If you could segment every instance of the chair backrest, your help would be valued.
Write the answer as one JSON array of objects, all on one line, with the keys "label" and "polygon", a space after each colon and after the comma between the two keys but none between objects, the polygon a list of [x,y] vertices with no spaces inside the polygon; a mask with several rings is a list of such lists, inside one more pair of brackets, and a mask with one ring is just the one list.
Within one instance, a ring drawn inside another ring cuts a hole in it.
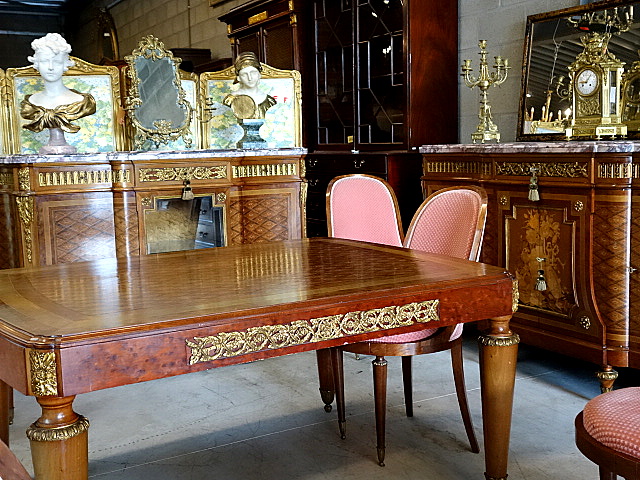
[{"label": "chair backrest", "polygon": [[0,441],[0,478],[8,480],[30,480],[32,478],[24,467],[15,455],[1,439]]},{"label": "chair backrest", "polygon": [[418,250],[477,261],[479,257],[484,230],[487,208],[487,196],[485,191],[478,187],[450,187],[438,191],[429,196],[418,209],[411,222],[404,243],[405,247]]},{"label": "chair backrest", "polygon": [[346,175],[334,178],[329,184],[327,191],[327,219],[329,236],[347,239],[364,241],[396,246],[402,246],[402,232],[401,221],[396,196],[388,183],[381,179],[370,175]]}]

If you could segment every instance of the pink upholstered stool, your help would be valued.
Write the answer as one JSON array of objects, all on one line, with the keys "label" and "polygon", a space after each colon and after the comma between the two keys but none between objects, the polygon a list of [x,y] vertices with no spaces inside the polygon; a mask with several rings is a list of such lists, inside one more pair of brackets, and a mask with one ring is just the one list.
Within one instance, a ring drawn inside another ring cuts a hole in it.
[{"label": "pink upholstered stool", "polygon": [[640,387],[630,387],[601,394],[588,402],[581,413],[577,416],[575,422],[577,447],[585,456],[598,465],[601,480],[615,480],[618,475],[628,480],[640,478]]}]

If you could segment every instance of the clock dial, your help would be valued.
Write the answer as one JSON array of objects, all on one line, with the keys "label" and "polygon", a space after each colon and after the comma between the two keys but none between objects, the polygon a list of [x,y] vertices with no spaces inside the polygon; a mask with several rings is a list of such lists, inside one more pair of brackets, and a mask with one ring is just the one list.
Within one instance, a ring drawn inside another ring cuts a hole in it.
[{"label": "clock dial", "polygon": [[576,88],[579,94],[584,95],[590,95],[594,93],[598,86],[598,77],[595,71],[587,68],[582,70],[578,75],[576,79]]}]

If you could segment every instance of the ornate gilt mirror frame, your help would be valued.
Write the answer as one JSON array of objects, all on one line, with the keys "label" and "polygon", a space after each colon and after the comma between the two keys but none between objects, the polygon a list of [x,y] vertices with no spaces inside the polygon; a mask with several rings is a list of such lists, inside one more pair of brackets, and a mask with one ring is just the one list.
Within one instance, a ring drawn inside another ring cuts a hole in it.
[{"label": "ornate gilt mirror frame", "polygon": [[186,98],[186,94],[181,84],[179,69],[181,59],[173,56],[172,52],[164,47],[164,43],[152,35],[143,38],[131,55],[125,56],[127,64],[127,76],[131,80],[125,108],[135,132],[134,139],[134,149],[141,149],[146,142],[150,141],[157,147],[182,138],[188,149],[192,143],[190,126],[193,108]]},{"label": "ornate gilt mirror frame", "polygon": [[[589,20],[593,26],[591,32],[599,28],[612,33],[608,46],[610,52],[625,63],[625,71],[629,71],[634,63],[640,60],[638,49],[640,45],[640,2],[629,0],[606,0],[576,7],[533,15],[527,18],[524,47],[521,90],[516,137],[518,141],[560,141],[565,139],[564,127],[558,121],[558,113],[564,118],[571,103],[568,67],[585,48],[580,39],[589,31]],[[631,11],[632,16],[627,30],[611,26],[607,27],[597,22],[607,14],[619,13],[624,18]],[[640,122],[637,124],[629,123],[628,138],[640,138]],[[624,99],[624,92],[630,75],[625,75],[621,88],[623,98],[621,107],[623,112],[629,111],[629,106]],[[541,118],[543,105],[547,114],[553,113],[552,118],[545,121]]]}]

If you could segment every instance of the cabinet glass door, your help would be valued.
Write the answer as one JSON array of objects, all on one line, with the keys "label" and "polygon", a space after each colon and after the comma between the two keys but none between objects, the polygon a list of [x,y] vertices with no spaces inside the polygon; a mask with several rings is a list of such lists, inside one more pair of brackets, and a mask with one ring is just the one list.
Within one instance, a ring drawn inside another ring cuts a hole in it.
[{"label": "cabinet glass door", "polygon": [[384,144],[400,143],[404,142],[404,71],[403,48],[403,2],[399,0],[358,0],[356,16],[357,20],[357,57],[356,62],[358,74],[357,101],[356,107],[359,144],[386,143]]},{"label": "cabinet glass door", "polygon": [[404,114],[405,96],[404,66],[405,62],[403,48],[404,6],[402,0],[315,0],[315,41],[317,92],[317,145],[347,145],[354,149],[367,144],[402,145],[405,140]]},{"label": "cabinet glass door", "polygon": [[316,53],[317,141],[318,145],[337,144],[354,144],[354,136],[353,52],[353,35],[354,29],[353,20],[352,0],[337,1],[333,0],[316,0],[314,9],[316,30],[315,49]]}]

